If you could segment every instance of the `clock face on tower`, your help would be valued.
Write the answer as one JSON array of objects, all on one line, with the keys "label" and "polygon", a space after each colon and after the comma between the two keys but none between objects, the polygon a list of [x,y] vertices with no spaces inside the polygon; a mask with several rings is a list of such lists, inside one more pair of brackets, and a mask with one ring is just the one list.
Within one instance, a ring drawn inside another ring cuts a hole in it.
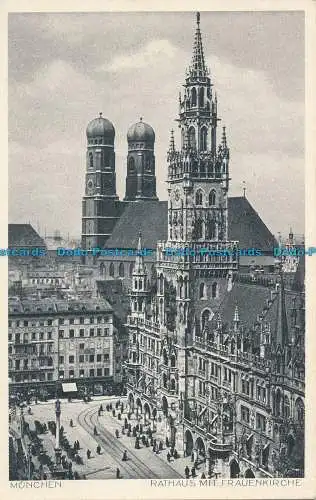
[{"label": "clock face on tower", "polygon": [[94,183],[93,183],[92,179],[89,179],[87,183],[87,193],[89,194],[93,194]]}]

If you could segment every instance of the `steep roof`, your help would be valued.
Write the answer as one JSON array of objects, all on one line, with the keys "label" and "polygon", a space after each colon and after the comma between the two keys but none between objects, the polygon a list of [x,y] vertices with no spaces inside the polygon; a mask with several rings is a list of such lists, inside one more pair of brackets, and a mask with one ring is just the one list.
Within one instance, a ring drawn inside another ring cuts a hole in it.
[{"label": "steep roof", "polygon": [[106,248],[137,248],[139,232],[142,232],[142,242],[143,248],[150,248],[155,249],[158,240],[166,240],[168,232],[168,222],[167,213],[168,205],[167,201],[151,201],[147,200],[128,204],[116,225],[111,236],[106,243]]},{"label": "steep roof", "polygon": [[230,240],[238,240],[240,248],[255,248],[260,249],[263,251],[272,250],[273,247],[278,246],[276,240],[262,220],[259,215],[254,209],[245,197],[233,197],[228,199],[228,235]]},{"label": "steep roof", "polygon": [[[254,284],[247,284],[236,282],[233,285],[232,290],[226,294],[219,309],[223,323],[231,323],[234,317],[236,304],[238,308],[239,317],[242,324],[246,330],[251,329],[257,320],[257,316],[261,313],[271,293],[270,288],[256,285]],[[250,303],[252,307],[248,307]]]},{"label": "steep roof", "polygon": [[31,224],[8,224],[8,243],[9,247],[38,247],[45,248],[46,246],[44,241],[34,229]]},{"label": "steep roof", "polygon": [[[168,236],[168,205],[167,201],[141,201],[128,204],[116,225],[111,236],[106,243],[106,248],[136,248],[137,244],[139,231],[141,231],[143,247],[155,249],[158,240],[166,240]],[[228,215],[229,239],[239,241],[240,248],[257,248],[263,251],[270,250],[277,245],[275,238],[246,198],[242,197],[232,197],[228,199]]]}]

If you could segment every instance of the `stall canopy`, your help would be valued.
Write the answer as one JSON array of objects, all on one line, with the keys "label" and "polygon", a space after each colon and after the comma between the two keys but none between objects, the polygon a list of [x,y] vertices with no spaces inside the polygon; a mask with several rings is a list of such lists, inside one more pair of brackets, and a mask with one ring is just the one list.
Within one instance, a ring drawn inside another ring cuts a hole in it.
[{"label": "stall canopy", "polygon": [[77,387],[76,383],[63,383],[62,385],[62,389],[64,393],[75,392],[77,392]]}]

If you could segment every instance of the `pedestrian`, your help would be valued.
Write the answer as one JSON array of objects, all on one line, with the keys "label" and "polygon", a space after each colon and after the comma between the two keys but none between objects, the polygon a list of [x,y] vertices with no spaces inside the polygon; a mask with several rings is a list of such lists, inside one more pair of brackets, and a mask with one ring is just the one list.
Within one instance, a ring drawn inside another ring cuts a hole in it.
[{"label": "pedestrian", "polygon": [[191,457],[191,462],[194,462],[194,453],[192,450]]},{"label": "pedestrian", "polygon": [[201,479],[206,479],[206,476],[204,472],[203,472],[201,476]]},{"label": "pedestrian", "polygon": [[77,441],[77,449],[80,450],[80,444],[78,440]]},{"label": "pedestrian", "polygon": [[87,451],[87,459],[90,459],[91,453],[89,449]]},{"label": "pedestrian", "polygon": [[94,428],[94,435],[95,435],[99,434],[97,433],[97,429],[95,425]]},{"label": "pedestrian", "polygon": [[115,417],[115,409],[113,409],[112,412],[113,417]]},{"label": "pedestrian", "polygon": [[110,406],[108,405],[106,405],[106,410],[109,411],[110,410]]},{"label": "pedestrian", "polygon": [[194,465],[191,470],[192,477],[194,478],[196,475],[196,471]]},{"label": "pedestrian", "polygon": [[103,412],[103,407],[101,403],[99,410],[101,412]]},{"label": "pedestrian", "polygon": [[128,427],[129,431],[132,432],[132,427],[130,423],[129,422]]},{"label": "pedestrian", "polygon": [[123,413],[124,407],[123,403],[122,403],[120,408],[121,412],[122,413]]},{"label": "pedestrian", "polygon": [[121,420],[121,415],[119,412],[117,416],[118,420]]},{"label": "pedestrian", "polygon": [[119,432],[116,428],[115,432],[116,438],[119,438]]},{"label": "pedestrian", "polygon": [[178,453],[176,449],[174,449],[174,451],[173,455],[174,459],[177,459],[179,457]]},{"label": "pedestrian", "polygon": [[170,462],[171,458],[170,452],[168,450],[167,457],[167,461]]},{"label": "pedestrian", "polygon": [[128,422],[126,417],[125,417],[124,422],[124,426],[127,430],[128,426]]},{"label": "pedestrian", "polygon": [[111,411],[113,407],[112,408],[112,403],[110,403],[109,408]]},{"label": "pedestrian", "polygon": [[151,436],[150,441],[150,446],[153,446],[154,442],[153,438]]},{"label": "pedestrian", "polygon": [[101,449],[100,445],[98,445],[96,450],[98,455],[100,455],[101,451]]},{"label": "pedestrian", "polygon": [[116,470],[116,478],[119,479],[120,479],[120,470],[118,467]]},{"label": "pedestrian", "polygon": [[124,436],[125,433],[125,428],[126,427],[122,426],[122,430],[121,431]]},{"label": "pedestrian", "polygon": [[169,440],[167,436],[165,442],[166,443],[166,447],[169,447]]},{"label": "pedestrian", "polygon": [[159,443],[159,451],[162,451],[163,449],[163,443],[161,440]]},{"label": "pedestrian", "polygon": [[171,447],[170,451],[172,458],[174,455],[174,449],[175,448]]},{"label": "pedestrian", "polygon": [[189,478],[190,474],[190,471],[188,466],[186,466],[184,472],[185,470],[185,474],[186,478]]},{"label": "pedestrian", "polygon": [[127,461],[127,451],[125,450],[123,454],[122,460],[125,461]]},{"label": "pedestrian", "polygon": [[70,427],[73,427],[73,421],[74,420],[70,419]]}]

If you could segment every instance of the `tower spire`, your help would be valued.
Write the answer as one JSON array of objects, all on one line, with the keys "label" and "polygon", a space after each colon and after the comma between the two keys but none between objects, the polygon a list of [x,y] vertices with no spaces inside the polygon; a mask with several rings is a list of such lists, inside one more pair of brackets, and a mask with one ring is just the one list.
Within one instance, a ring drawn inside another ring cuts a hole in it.
[{"label": "tower spire", "polygon": [[135,261],[135,273],[138,274],[145,274],[144,258],[142,252],[142,235],[140,231],[139,233],[138,240],[137,251]]},{"label": "tower spire", "polygon": [[193,51],[192,62],[190,68],[190,72],[191,76],[196,76],[194,77],[203,76],[203,77],[207,76],[207,69],[205,63],[203,48],[202,39],[200,28],[200,14],[198,11],[196,17],[197,23],[193,47]]},{"label": "tower spire", "polygon": [[282,346],[287,345],[288,341],[288,327],[285,302],[285,296],[284,283],[282,269],[280,266],[279,277],[279,290],[277,307],[276,330],[276,342]]}]

